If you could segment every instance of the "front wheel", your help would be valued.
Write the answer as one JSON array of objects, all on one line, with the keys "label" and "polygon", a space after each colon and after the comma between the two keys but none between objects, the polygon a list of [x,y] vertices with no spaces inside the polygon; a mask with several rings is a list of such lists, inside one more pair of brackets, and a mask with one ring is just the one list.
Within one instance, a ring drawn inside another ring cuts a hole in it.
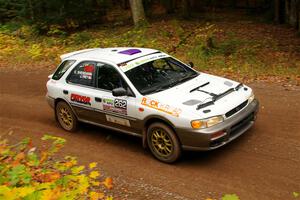
[{"label": "front wheel", "polygon": [[148,145],[153,155],[159,160],[163,162],[170,163],[174,162],[180,157],[181,153],[181,147],[176,135],[172,129],[166,125],[162,123],[157,122],[150,125],[147,130],[147,139]]},{"label": "front wheel", "polygon": [[76,131],[77,129],[78,122],[76,117],[69,105],[65,102],[62,101],[58,102],[55,108],[55,114],[58,121],[60,125],[64,130],[72,132]]}]

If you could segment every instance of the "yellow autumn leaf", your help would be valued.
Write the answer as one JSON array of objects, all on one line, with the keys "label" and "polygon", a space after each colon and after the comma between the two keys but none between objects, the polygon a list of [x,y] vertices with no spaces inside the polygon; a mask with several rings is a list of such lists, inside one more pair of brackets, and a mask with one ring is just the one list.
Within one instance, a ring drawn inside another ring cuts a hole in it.
[{"label": "yellow autumn leaf", "polygon": [[91,192],[90,191],[89,196],[91,200],[96,200],[101,199],[105,196],[103,195],[105,194],[96,192]]},{"label": "yellow autumn leaf", "polygon": [[44,190],[42,195],[40,199],[41,200],[52,200],[53,198],[52,197],[53,193],[51,189],[48,189]]},{"label": "yellow autumn leaf", "polygon": [[100,182],[98,181],[91,181],[90,184],[91,182],[92,186],[99,186],[100,184]]},{"label": "yellow autumn leaf", "polygon": [[106,200],[113,200],[113,197],[111,196],[107,197],[106,196]]},{"label": "yellow autumn leaf", "polygon": [[97,171],[92,171],[89,175],[89,177],[94,179],[98,177],[99,176],[99,172]]},{"label": "yellow autumn leaf", "polygon": [[9,200],[13,200],[15,199],[15,195],[13,191],[14,190],[12,190],[8,187],[4,185],[0,186],[0,196],[4,198],[2,199]]},{"label": "yellow autumn leaf", "polygon": [[21,187],[16,189],[16,193],[17,193],[19,197],[24,197],[34,192],[36,190],[32,187]]},{"label": "yellow autumn leaf", "polygon": [[84,170],[85,166],[78,166],[71,168],[72,174],[77,174]]},{"label": "yellow autumn leaf", "polygon": [[83,175],[79,176],[77,176],[79,182],[78,185],[79,185],[78,190],[80,194],[83,194],[87,192],[88,190],[89,185],[88,178],[87,176]]},{"label": "yellow autumn leaf", "polygon": [[89,164],[89,168],[92,169],[96,167],[97,165],[97,163],[95,162],[93,162]]}]

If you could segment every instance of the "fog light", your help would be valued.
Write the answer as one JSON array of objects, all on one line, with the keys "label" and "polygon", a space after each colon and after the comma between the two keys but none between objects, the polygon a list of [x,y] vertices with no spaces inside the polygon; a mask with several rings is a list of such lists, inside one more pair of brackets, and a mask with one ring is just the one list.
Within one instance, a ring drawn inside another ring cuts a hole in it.
[{"label": "fog light", "polygon": [[211,140],[215,140],[220,138],[226,135],[226,132],[222,131],[218,131],[220,132],[213,133],[211,136]]}]

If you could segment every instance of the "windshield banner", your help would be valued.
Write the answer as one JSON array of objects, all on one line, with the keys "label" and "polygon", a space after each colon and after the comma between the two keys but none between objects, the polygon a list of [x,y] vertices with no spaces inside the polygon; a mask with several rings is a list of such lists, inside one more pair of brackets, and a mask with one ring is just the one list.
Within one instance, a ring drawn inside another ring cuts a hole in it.
[{"label": "windshield banner", "polygon": [[154,60],[161,58],[170,57],[169,55],[162,53],[158,53],[160,54],[151,55],[136,59],[127,63],[125,63],[119,64],[120,67],[123,72],[129,71],[130,70],[138,66]]}]

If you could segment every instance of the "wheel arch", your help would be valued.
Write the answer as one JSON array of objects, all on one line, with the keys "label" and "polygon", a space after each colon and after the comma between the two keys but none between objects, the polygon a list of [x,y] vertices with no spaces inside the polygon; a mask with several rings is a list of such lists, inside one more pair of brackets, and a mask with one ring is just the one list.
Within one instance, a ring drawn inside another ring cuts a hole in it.
[{"label": "wheel arch", "polygon": [[[57,102],[58,103],[62,101],[68,104],[72,111],[78,120],[78,118],[77,113],[76,113],[70,103],[66,100],[62,98],[56,98],[54,101],[54,112],[56,109]],[[57,121],[57,117],[55,113],[55,117]]]},{"label": "wheel arch", "polygon": [[163,117],[156,115],[150,115],[152,116],[148,116],[144,121],[143,132],[142,136],[143,134],[142,140],[143,138],[143,147],[146,148],[148,147],[147,140],[147,130],[150,125],[156,122],[159,122],[164,124],[171,128],[174,132],[176,136],[177,137],[179,142],[181,143],[181,142],[176,132],[176,130],[174,124],[167,119]]}]

